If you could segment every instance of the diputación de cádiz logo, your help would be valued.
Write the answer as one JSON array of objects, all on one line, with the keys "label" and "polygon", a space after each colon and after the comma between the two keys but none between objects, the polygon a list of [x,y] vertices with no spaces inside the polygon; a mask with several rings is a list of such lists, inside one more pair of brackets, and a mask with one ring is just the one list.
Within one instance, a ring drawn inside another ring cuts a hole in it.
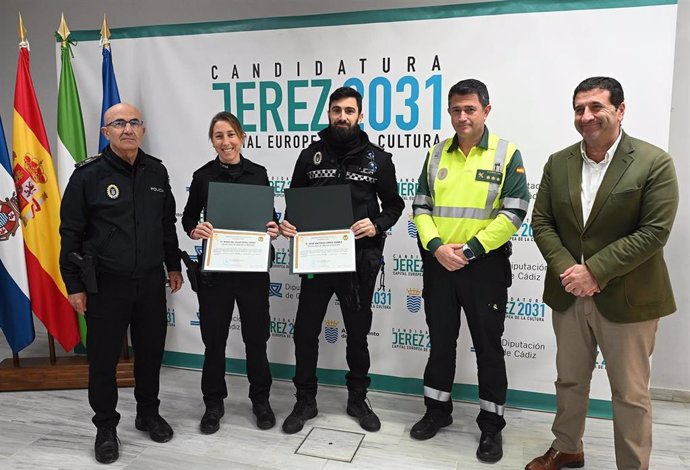
[{"label": "diputaci\u00f3n de c\u00e1diz logo", "polygon": [[271,282],[269,285],[269,297],[277,297],[281,298],[283,297],[282,290],[283,284],[281,283],[277,283]]}]

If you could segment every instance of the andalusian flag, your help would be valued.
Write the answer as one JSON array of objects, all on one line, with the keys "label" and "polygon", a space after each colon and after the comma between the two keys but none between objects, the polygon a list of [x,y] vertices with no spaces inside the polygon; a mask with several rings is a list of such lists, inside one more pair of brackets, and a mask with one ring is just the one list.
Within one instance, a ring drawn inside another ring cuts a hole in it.
[{"label": "andalusian flag", "polygon": [[[103,89],[101,119],[101,128],[105,126],[104,117],[106,111],[111,107],[121,102],[117,84],[112,63],[112,58],[109,39],[110,35],[110,31],[107,24],[106,16],[104,14],[103,25],[102,23],[100,44],[102,48],[103,61],[102,62],[102,83]],[[99,133],[99,153],[108,145],[108,141],[102,133]]]},{"label": "andalusian flag", "polygon": [[23,228],[25,254],[32,308],[37,317],[43,322],[48,332],[68,351],[73,349],[80,339],[75,313],[67,299],[66,289],[59,270],[59,251],[60,247],[59,226],[60,195],[44,125],[33,86],[30,70],[29,45],[25,38],[25,31],[20,15],[20,45],[14,102],[13,125],[13,170]]},{"label": "andalusian flag", "polygon": [[[70,33],[63,15],[57,35],[61,42],[61,70],[58,97],[58,141],[57,156],[59,184],[62,194],[74,169],[75,163],[86,159],[87,155],[85,136],[82,113],[78,91],[71,63],[71,45],[68,38]],[[83,315],[77,315],[82,345],[86,346],[86,323]]]},{"label": "andalusian flag", "polygon": [[12,175],[12,168],[7,148],[2,123],[0,119],[0,278],[0,326],[13,352],[17,353],[33,342],[35,334],[30,302],[22,233],[17,196]]}]

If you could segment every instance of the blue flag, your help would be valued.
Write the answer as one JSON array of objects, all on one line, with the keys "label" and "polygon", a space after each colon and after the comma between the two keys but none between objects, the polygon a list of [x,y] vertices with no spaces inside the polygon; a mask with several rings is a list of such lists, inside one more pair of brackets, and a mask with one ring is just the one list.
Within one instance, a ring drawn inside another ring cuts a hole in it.
[{"label": "blue flag", "polygon": [[26,267],[18,200],[15,187],[12,168],[8,152],[1,119],[0,120],[0,196],[0,326],[12,351],[17,353],[33,342],[35,335],[29,295],[28,279]]},{"label": "blue flag", "polygon": [[[111,52],[109,46],[103,46],[102,49],[103,58],[102,65],[102,73],[103,93],[101,117],[101,128],[105,126],[104,117],[105,112],[112,106],[121,102],[112,62]],[[102,133],[99,133],[99,153],[107,146],[108,141]]]}]

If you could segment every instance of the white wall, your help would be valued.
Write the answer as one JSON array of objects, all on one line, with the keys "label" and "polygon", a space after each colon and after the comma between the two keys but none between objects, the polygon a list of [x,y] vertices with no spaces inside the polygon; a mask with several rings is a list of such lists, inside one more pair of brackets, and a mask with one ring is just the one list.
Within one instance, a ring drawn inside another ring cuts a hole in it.
[{"label": "white wall", "polygon": [[[680,188],[680,207],[670,239],[665,251],[678,307],[678,312],[661,320],[658,332],[652,370],[652,388],[682,391],[673,393],[673,398],[690,401],[690,298],[690,251],[688,244],[690,237],[690,166],[688,150],[690,143],[690,0],[679,0],[676,38],[675,63],[669,150],[674,159]],[[642,63],[640,71],[649,77],[650,92],[654,91],[654,74],[652,70],[644,70]],[[650,118],[650,126],[654,123],[653,110],[647,110]],[[634,106],[634,102],[627,105]]]},{"label": "white wall", "polygon": [[[0,0],[0,113],[7,132],[11,130],[12,106],[17,57],[17,13],[21,11],[26,26],[31,47],[32,73],[37,94],[42,110],[51,146],[55,151],[57,87],[54,32],[59,24],[60,13],[64,12],[71,30],[99,29],[103,13],[107,14],[111,28],[157,24],[186,23],[264,17],[303,15],[335,12],[466,3],[475,3],[479,1],[391,0],[256,0],[197,0],[182,8],[180,2],[168,0],[128,0],[95,2],[91,0]],[[690,218],[687,183],[690,179],[690,167],[686,155],[690,140],[690,0],[679,0],[676,53],[671,124],[670,153],[674,155],[681,188],[681,208],[666,252],[674,285],[679,312],[661,321],[654,358],[652,386],[657,389],[676,390],[673,397],[690,398],[690,317],[687,310],[690,305],[690,251],[687,246]],[[45,333],[41,333],[26,355],[46,353]],[[640,73],[649,76],[650,93],[654,93],[654,70],[644,70],[644,58],[640,58]],[[651,109],[646,111],[649,115],[651,126],[656,120],[669,118]],[[635,103],[629,102],[628,108],[634,108]]]}]

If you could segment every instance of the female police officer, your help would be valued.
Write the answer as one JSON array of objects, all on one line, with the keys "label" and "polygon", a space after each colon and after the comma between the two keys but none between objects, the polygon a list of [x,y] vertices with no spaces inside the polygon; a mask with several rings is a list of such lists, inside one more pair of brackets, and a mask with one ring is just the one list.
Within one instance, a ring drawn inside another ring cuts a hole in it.
[{"label": "female police officer", "polygon": [[[198,293],[200,327],[205,349],[201,386],[206,409],[200,423],[201,433],[214,434],[220,427],[219,421],[224,414],[223,400],[228,396],[225,380],[225,349],[234,305],[237,301],[240,316],[242,336],[246,351],[247,376],[250,384],[249,393],[259,429],[269,429],[275,425],[275,417],[269,403],[269,394],[272,381],[266,351],[266,343],[270,335],[269,294],[269,273],[242,272],[202,273]],[[218,156],[194,172],[187,203],[183,212],[182,223],[186,233],[194,240],[210,238],[213,227],[208,221],[199,222],[201,214],[205,215],[209,182],[220,182],[263,185],[269,185],[266,169],[241,156],[245,135],[238,119],[229,112],[218,112],[210,122],[209,137]],[[279,232],[276,220],[270,220],[266,225],[268,234],[275,240]]]}]

